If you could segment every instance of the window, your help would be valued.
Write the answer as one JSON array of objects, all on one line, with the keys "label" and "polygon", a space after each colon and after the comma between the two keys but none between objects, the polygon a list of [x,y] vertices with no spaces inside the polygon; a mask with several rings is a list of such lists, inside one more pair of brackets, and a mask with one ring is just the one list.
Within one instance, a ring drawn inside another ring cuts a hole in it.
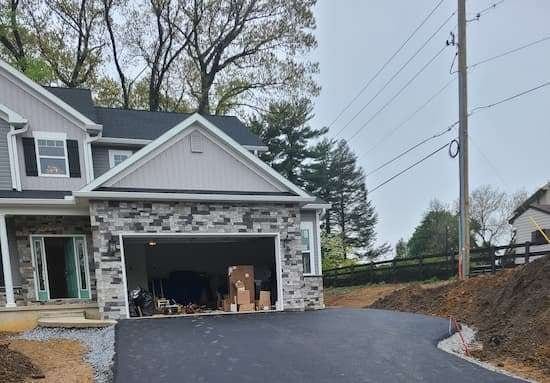
[{"label": "window", "polygon": [[[546,239],[539,230],[538,230],[531,232],[531,242],[533,243],[537,243],[546,244]],[[550,229],[543,229],[543,230],[547,237],[550,237]]]},{"label": "window", "polygon": [[131,156],[134,153],[130,150],[109,150],[109,162],[110,168],[112,168],[116,166]]},{"label": "window", "polygon": [[302,253],[303,271],[305,275],[310,275],[314,273],[313,250],[313,224],[310,222],[302,222],[301,227]]},{"label": "window", "polygon": [[35,132],[34,134],[36,146],[36,152],[38,167],[38,173],[40,176],[61,177],[68,177],[68,161],[66,143],[66,137],[64,133]]}]

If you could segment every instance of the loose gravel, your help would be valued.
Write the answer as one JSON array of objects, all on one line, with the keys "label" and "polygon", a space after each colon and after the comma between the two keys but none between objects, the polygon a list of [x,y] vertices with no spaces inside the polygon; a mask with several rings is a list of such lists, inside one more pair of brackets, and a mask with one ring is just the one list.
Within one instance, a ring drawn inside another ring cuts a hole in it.
[{"label": "loose gravel", "polygon": [[112,369],[114,354],[114,347],[115,333],[114,326],[110,326],[102,329],[72,329],[50,328],[44,328],[38,327],[20,335],[16,338],[28,340],[44,341],[57,338],[58,339],[77,340],[87,346],[88,350],[85,359],[92,367],[94,371],[94,381],[97,383],[110,383],[112,380]]}]

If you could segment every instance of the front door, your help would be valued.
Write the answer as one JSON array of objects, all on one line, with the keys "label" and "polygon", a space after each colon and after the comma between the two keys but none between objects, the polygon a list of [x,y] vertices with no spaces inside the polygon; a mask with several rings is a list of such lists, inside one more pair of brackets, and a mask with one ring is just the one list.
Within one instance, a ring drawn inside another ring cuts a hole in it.
[{"label": "front door", "polygon": [[90,299],[88,257],[87,259],[85,236],[31,236],[31,243],[37,300],[46,301],[50,299],[58,299],[73,298]]}]

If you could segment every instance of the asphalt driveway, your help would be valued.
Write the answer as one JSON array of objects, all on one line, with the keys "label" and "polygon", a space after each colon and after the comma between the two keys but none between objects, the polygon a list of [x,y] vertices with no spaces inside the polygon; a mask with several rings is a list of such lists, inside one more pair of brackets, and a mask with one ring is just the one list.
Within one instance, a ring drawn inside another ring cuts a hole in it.
[{"label": "asphalt driveway", "polygon": [[115,382],[123,383],[132,382],[258,382],[263,383],[324,382],[445,382],[520,382],[506,376],[494,373],[437,349],[436,342],[447,334],[447,320],[419,315],[377,310],[328,309],[322,311],[299,313],[258,313],[254,314],[133,320],[124,320],[117,325],[116,338]]}]

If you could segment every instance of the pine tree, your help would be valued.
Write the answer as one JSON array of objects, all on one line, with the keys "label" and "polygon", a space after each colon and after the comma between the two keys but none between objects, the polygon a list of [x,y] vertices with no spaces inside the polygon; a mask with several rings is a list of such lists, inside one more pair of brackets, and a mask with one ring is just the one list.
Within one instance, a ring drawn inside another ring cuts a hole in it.
[{"label": "pine tree", "polygon": [[303,98],[299,100],[278,102],[271,103],[266,113],[252,119],[249,124],[252,131],[259,135],[268,147],[268,152],[260,154],[260,158],[270,165],[281,174],[295,184],[301,186],[305,186],[304,175],[312,157],[314,157],[313,148],[310,144],[311,140],[318,138],[327,132],[327,128],[314,129],[307,123],[311,120],[313,107],[309,99]]}]

